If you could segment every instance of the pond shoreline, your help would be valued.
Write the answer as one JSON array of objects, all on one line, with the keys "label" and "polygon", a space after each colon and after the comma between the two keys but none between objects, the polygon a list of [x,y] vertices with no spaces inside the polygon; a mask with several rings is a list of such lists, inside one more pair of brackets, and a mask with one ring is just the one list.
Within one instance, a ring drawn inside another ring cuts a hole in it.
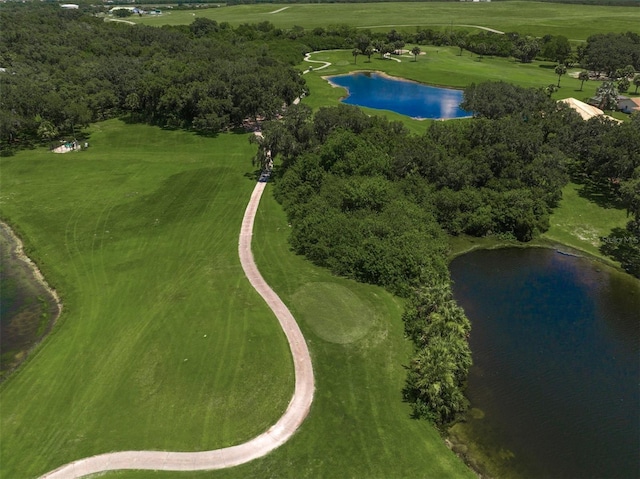
[{"label": "pond shoreline", "polygon": [[27,346],[19,350],[19,359],[0,376],[0,383],[5,380],[29,358],[31,353],[48,335],[52,330],[63,310],[63,304],[56,290],[49,285],[37,264],[25,253],[23,241],[6,222],[0,220],[0,232],[9,244],[9,251],[6,255],[9,261],[16,265],[17,269],[22,269],[27,272],[27,281],[34,283],[43,289],[47,295],[46,301],[54,311],[51,317],[47,319],[47,324],[44,332]]},{"label": "pond shoreline", "polygon": [[458,237],[463,245],[451,246],[451,251],[446,260],[450,262],[457,257],[478,250],[491,250],[509,248],[541,248],[554,249],[557,253],[569,256],[582,257],[591,261],[608,266],[633,277],[621,267],[619,263],[609,258],[602,256],[598,256],[583,249],[563,243],[559,241],[542,237],[535,238],[527,243],[518,242],[517,240],[510,240],[488,237],[483,238],[469,237]]}]

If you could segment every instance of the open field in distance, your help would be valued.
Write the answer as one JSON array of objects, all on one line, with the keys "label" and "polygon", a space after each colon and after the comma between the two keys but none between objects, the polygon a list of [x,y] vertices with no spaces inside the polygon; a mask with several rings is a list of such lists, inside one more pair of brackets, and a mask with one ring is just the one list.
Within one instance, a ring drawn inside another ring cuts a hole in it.
[{"label": "open field in distance", "polygon": [[[585,40],[588,36],[598,33],[633,31],[640,32],[640,8],[580,5],[519,1],[505,1],[485,3],[459,2],[440,2],[325,4],[298,4],[290,5],[274,4],[244,5],[183,11],[164,10],[162,16],[130,17],[131,21],[155,25],[168,25],[190,24],[195,17],[204,17],[235,25],[268,21],[279,27],[288,28],[298,25],[307,28],[324,27],[328,25],[345,24],[365,28],[380,29],[386,31],[392,28],[414,31],[416,27],[435,28],[469,28],[462,25],[475,25],[507,32],[511,31],[538,36],[548,34],[565,36],[571,40]],[[270,13],[284,8],[277,13]]]}]

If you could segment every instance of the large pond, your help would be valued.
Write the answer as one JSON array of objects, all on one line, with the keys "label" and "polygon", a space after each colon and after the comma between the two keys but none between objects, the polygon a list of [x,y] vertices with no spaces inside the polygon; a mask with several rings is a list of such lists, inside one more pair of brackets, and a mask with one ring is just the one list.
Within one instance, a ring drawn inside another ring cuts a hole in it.
[{"label": "large pond", "polygon": [[472,321],[471,346],[474,362],[469,378],[468,395],[476,414],[466,425],[477,437],[490,442],[495,451],[525,478],[640,478],[640,282],[626,275],[582,258],[567,256],[549,249],[527,248],[476,251],[456,258],[450,265],[456,298]]},{"label": "large pond", "polygon": [[359,72],[359,73],[329,77],[330,83],[347,89],[349,95],[341,101],[345,103],[377,109],[393,111],[416,119],[446,119],[468,117],[470,113],[460,108],[463,97],[463,91],[435,87],[371,72]]}]

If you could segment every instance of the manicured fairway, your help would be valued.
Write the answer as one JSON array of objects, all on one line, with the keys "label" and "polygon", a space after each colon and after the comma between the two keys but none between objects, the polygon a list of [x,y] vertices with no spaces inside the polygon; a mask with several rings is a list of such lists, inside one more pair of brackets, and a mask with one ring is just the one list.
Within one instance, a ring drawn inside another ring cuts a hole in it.
[{"label": "manicured fairway", "polygon": [[293,374],[289,348],[276,320],[245,278],[236,253],[241,219],[255,180],[246,176],[251,170],[252,147],[244,134],[205,138],[188,133],[111,121],[95,125],[89,151],[58,155],[39,150],[22,152],[13,158],[2,158],[2,193],[0,215],[17,227],[50,283],[60,291],[65,310],[55,330],[24,366],[0,387],[0,477],[30,478],[82,456],[122,449],[202,450],[237,444],[266,430],[284,411],[293,391]]},{"label": "manicured fairway", "polygon": [[[633,7],[618,7],[513,1],[488,3],[446,2],[403,3],[307,4],[283,5],[274,4],[246,5],[184,11],[163,10],[162,16],[131,17],[132,21],[154,25],[175,24],[189,24],[197,17],[204,17],[235,25],[268,21],[279,27],[289,28],[297,24],[306,28],[325,27],[329,25],[346,24],[364,28],[395,29],[413,31],[419,26],[427,28],[458,28],[473,29],[462,25],[476,25],[506,32],[516,31],[520,33],[541,36],[546,34],[563,35],[572,40],[585,40],[588,36],[596,33],[638,31],[640,22],[640,9]],[[285,7],[287,8],[276,13],[272,13]]]},{"label": "manicured fairway", "polygon": [[[271,196],[271,190],[267,187],[255,222],[254,251],[258,265],[266,279],[289,306],[300,324],[311,351],[316,377],[316,396],[309,416],[298,433],[286,444],[267,457],[233,469],[204,473],[187,473],[178,477],[193,478],[376,478],[382,479],[405,478],[470,478],[474,476],[446,447],[437,432],[425,422],[409,419],[410,407],[401,401],[401,394],[410,345],[403,337],[401,302],[380,288],[331,276],[326,270],[315,267],[289,250],[287,239],[289,230],[284,212]],[[104,476],[122,478],[178,478],[175,473],[120,472]],[[337,320],[343,324],[334,328]]]}]

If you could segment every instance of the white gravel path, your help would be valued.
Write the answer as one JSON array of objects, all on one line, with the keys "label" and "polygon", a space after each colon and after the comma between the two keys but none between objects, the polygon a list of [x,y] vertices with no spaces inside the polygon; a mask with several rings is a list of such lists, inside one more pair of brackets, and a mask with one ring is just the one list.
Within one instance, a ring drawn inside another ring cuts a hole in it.
[{"label": "white gravel path", "polygon": [[[317,71],[328,67],[332,64],[329,62],[324,61],[312,60],[310,59],[310,55],[318,52],[309,52],[311,53],[306,53],[304,59],[305,62],[314,63],[319,63],[324,65],[318,67],[314,67],[313,71]],[[308,70],[303,73],[306,73],[310,70]]]},{"label": "white gravel path", "polygon": [[239,256],[244,272],[252,285],[274,312],[288,340],[294,363],[295,377],[295,390],[287,409],[282,417],[264,433],[245,443],[221,449],[197,452],[137,451],[126,451],[106,453],[77,460],[44,475],[42,479],[76,478],[106,471],[126,469],[178,471],[212,470],[236,466],[263,457],[289,440],[301,425],[309,412],[314,397],[314,377],[310,355],[304,338],[294,318],[286,306],[269,286],[261,275],[254,261],[251,246],[254,219],[266,182],[258,182],[254,189],[243,219],[239,239]]},{"label": "white gravel path", "polygon": [[268,14],[276,14],[281,12],[291,7],[288,6],[286,7],[285,7],[278,9],[274,11],[268,12]]}]

